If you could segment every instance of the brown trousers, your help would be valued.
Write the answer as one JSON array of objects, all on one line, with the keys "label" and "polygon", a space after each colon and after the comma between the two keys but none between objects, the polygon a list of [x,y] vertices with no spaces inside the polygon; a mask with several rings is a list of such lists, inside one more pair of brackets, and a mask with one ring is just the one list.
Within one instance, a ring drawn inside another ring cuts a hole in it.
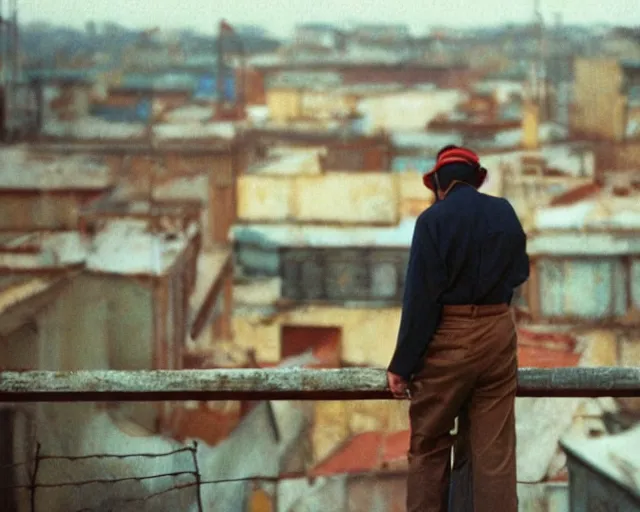
[{"label": "brown trousers", "polygon": [[439,328],[428,347],[423,368],[412,380],[410,414],[411,434],[407,499],[407,512],[447,512],[451,465],[451,454],[454,438],[451,434],[455,420],[461,413],[465,422],[459,425],[460,433],[468,435],[473,481],[473,499],[475,512],[517,512],[514,405],[517,383],[517,335],[511,311],[507,305],[490,306],[445,306]]}]

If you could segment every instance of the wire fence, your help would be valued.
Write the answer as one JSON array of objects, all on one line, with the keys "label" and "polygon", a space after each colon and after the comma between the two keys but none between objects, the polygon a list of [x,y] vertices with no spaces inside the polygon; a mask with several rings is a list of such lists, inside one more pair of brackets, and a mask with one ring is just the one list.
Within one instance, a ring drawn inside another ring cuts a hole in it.
[{"label": "wire fence", "polygon": [[[0,465],[0,470],[4,471],[25,468],[28,482],[24,484],[8,485],[0,485],[0,490],[4,491],[13,490],[21,490],[29,492],[29,512],[40,512],[37,507],[37,497],[39,490],[70,487],[79,488],[95,484],[114,485],[126,482],[141,482],[166,478],[171,478],[173,483],[156,492],[147,493],[143,496],[131,498],[120,497],[120,493],[108,496],[110,510],[116,510],[123,506],[146,502],[157,497],[185,489],[194,488],[198,512],[203,512],[201,493],[201,484],[214,482],[202,482],[197,455],[198,443],[194,442],[190,446],[162,453],[143,453],[117,454],[101,453],[78,456],[68,456],[44,454],[40,443],[36,444],[34,456],[32,461]],[[104,459],[120,460],[138,458],[156,459],[177,456],[182,453],[189,454],[192,467],[186,470],[135,476],[59,481],[40,481],[44,466],[48,463],[54,463],[62,461],[77,462]],[[79,508],[70,512],[92,512],[105,509],[103,505]],[[183,482],[176,481],[181,477],[186,477],[191,481]]]},{"label": "wire fence", "polygon": [[[50,503],[39,508],[37,498],[40,492],[47,489],[80,488],[92,485],[115,485],[128,482],[140,482],[171,478],[173,483],[157,491],[148,491],[143,496],[131,497],[122,496],[121,488],[111,493],[101,493],[98,504],[68,510],[71,512],[98,512],[123,510],[125,506],[136,505],[136,510],[149,501],[168,494],[190,489],[195,490],[195,496],[189,497],[189,510],[195,502],[197,512],[204,512],[202,493],[202,487],[208,485],[245,482],[262,483],[278,483],[283,477],[256,475],[243,477],[203,480],[198,461],[198,443],[194,441],[191,445],[171,451],[156,453],[140,453],[118,454],[100,453],[78,456],[70,456],[43,454],[41,443],[36,443],[33,460],[7,464],[0,464],[0,473],[18,470],[24,467],[27,482],[22,484],[7,485],[3,482],[0,483],[0,494],[11,490],[28,492],[27,510],[31,512],[49,511]],[[141,458],[156,459],[178,456],[183,453],[190,455],[191,467],[187,470],[122,477],[84,479],[57,481],[40,481],[46,464],[64,461],[75,463],[86,461],[111,459],[118,460]],[[182,477],[188,477],[188,482],[177,481]],[[86,493],[87,496],[96,497],[95,493]],[[82,498],[76,498],[74,502],[81,502]]]}]

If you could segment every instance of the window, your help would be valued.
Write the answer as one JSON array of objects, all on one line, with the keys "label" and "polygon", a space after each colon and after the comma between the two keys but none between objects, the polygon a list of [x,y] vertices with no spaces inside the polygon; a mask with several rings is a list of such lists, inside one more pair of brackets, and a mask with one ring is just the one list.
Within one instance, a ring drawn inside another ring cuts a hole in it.
[{"label": "window", "polygon": [[398,271],[397,266],[392,263],[379,263],[372,265],[371,274],[371,293],[374,298],[387,298],[387,299],[395,297],[398,291]]},{"label": "window", "polygon": [[282,296],[287,299],[302,301],[331,301],[335,302],[376,300],[399,301],[402,294],[402,288],[408,257],[408,251],[404,249],[386,249],[381,250],[336,248],[337,249],[284,249],[281,253]]},{"label": "window", "polygon": [[543,316],[549,318],[580,318],[594,321],[623,316],[627,311],[627,291],[626,280],[634,276],[626,276],[626,270],[621,258],[585,258],[557,259],[543,258],[538,261],[540,308]]}]

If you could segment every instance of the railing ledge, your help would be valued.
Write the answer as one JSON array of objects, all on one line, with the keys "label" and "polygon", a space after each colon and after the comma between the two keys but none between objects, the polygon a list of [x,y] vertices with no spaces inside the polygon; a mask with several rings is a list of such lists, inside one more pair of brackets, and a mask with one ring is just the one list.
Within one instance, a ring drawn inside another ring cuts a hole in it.
[{"label": "railing ledge", "polygon": [[[387,386],[385,369],[371,368],[324,369],[286,368],[282,369],[157,370],[153,371],[90,370],[64,372],[52,371],[0,371],[0,402],[97,402],[102,401],[229,400],[354,400],[391,399]],[[617,397],[640,396],[640,367],[574,367],[550,369],[523,368],[518,371],[518,396],[595,397],[604,396]]]}]

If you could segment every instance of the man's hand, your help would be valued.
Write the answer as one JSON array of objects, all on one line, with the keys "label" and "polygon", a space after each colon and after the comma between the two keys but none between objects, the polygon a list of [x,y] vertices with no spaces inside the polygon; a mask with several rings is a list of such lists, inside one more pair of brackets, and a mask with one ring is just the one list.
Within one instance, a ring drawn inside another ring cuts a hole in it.
[{"label": "man's hand", "polygon": [[392,393],[395,398],[404,399],[409,397],[407,393],[408,385],[407,381],[398,375],[388,371],[387,374],[388,386]]}]

